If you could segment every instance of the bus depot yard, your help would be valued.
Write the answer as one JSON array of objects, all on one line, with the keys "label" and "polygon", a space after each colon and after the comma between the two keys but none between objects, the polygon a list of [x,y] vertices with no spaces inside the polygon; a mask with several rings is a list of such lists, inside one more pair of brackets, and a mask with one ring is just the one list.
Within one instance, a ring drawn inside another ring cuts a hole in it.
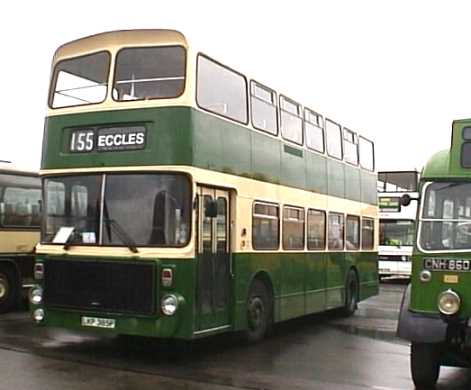
[{"label": "bus depot yard", "polygon": [[[16,301],[21,286],[29,287],[29,315],[16,312],[0,317],[0,370],[9,388],[79,388],[85,384],[93,388],[168,388],[228,388],[409,389],[413,382],[418,390],[449,388],[470,388],[467,371],[440,366],[469,366],[471,341],[469,292],[471,224],[471,187],[466,181],[471,163],[471,119],[453,123],[452,148],[433,156],[420,174],[414,171],[376,173],[374,142],[278,91],[200,52],[179,32],[171,30],[134,30],[102,33],[67,43],[57,49],[53,61],[41,160],[42,200],[36,183],[20,186],[17,205],[2,191],[1,224],[19,216],[12,228],[37,235],[41,224],[39,244],[35,246],[32,279],[20,274],[14,260],[0,274],[0,311],[7,311],[6,297],[11,290]],[[32,263],[32,249],[25,244],[18,255]],[[391,282],[398,276],[410,278],[410,284]]]},{"label": "bus depot yard", "polygon": [[[95,336],[78,332],[35,327],[26,311],[18,311],[0,316],[0,374],[2,378],[0,389],[84,389],[156,389],[247,389],[394,390],[414,389],[409,372],[409,345],[395,337],[400,301],[407,283],[390,280],[381,284],[380,294],[361,303],[355,315],[345,319],[334,313],[316,314],[276,325],[272,335],[254,346],[242,342],[239,334],[225,334],[199,340],[183,346],[160,340],[145,338],[126,343],[118,338]],[[469,389],[471,379],[465,369],[444,368],[436,389]]]}]

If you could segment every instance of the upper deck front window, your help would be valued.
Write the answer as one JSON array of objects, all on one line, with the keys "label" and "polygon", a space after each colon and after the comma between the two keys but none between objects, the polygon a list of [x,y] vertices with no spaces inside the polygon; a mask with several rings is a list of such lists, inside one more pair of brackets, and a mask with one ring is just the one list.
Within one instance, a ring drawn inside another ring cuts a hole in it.
[{"label": "upper deck front window", "polygon": [[113,99],[119,101],[142,100],[149,99],[170,98],[174,98],[179,96],[183,93],[185,85],[185,48],[178,46],[170,46],[168,47],[157,47],[129,48],[123,49],[117,54],[116,63],[115,78],[113,92]]},{"label": "upper deck front window", "polygon": [[49,98],[49,106],[52,108],[59,108],[99,103],[105,100],[107,93],[107,85],[110,63],[110,55],[106,52],[100,52],[92,54],[64,60],[59,62],[54,69],[51,92]]}]

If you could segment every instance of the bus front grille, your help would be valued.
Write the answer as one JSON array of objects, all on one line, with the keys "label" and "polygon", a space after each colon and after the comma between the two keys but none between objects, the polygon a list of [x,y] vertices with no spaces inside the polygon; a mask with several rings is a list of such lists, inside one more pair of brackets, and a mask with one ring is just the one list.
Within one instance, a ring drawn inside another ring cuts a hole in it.
[{"label": "bus front grille", "polygon": [[123,262],[106,262],[59,260],[50,260],[45,262],[44,299],[45,306],[68,308],[99,312],[108,312],[142,314],[153,314],[155,310],[155,267],[153,263],[148,264]]}]

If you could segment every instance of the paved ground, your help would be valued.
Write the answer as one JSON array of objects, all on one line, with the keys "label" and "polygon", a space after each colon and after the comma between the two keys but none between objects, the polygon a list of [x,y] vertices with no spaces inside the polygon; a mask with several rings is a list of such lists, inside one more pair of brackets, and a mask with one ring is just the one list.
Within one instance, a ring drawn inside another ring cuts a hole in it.
[{"label": "paved ground", "polygon": [[[318,315],[277,325],[275,335],[262,343],[250,346],[241,344],[240,339],[233,335],[202,340],[176,352],[174,346],[153,340],[136,340],[130,345],[111,338],[106,339],[58,330],[41,329],[34,326],[25,311],[0,316],[0,389],[48,389],[84,389],[185,389],[289,389],[356,390],[363,389],[386,390],[413,389],[409,371],[409,346],[394,337],[397,313],[401,295],[405,285],[388,283],[383,285],[379,296],[362,303],[356,315],[349,319],[343,319],[331,314]],[[467,370],[446,368],[442,372],[437,389],[470,389],[471,379]]]}]

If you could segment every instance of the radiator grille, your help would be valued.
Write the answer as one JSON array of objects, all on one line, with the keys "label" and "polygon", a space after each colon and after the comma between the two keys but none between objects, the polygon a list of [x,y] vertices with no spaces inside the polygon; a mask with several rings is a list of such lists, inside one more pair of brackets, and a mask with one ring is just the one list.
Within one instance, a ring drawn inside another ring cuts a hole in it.
[{"label": "radiator grille", "polygon": [[155,264],[130,263],[58,260],[45,261],[44,303],[49,306],[76,308],[84,310],[143,314],[151,314],[155,312]]}]

